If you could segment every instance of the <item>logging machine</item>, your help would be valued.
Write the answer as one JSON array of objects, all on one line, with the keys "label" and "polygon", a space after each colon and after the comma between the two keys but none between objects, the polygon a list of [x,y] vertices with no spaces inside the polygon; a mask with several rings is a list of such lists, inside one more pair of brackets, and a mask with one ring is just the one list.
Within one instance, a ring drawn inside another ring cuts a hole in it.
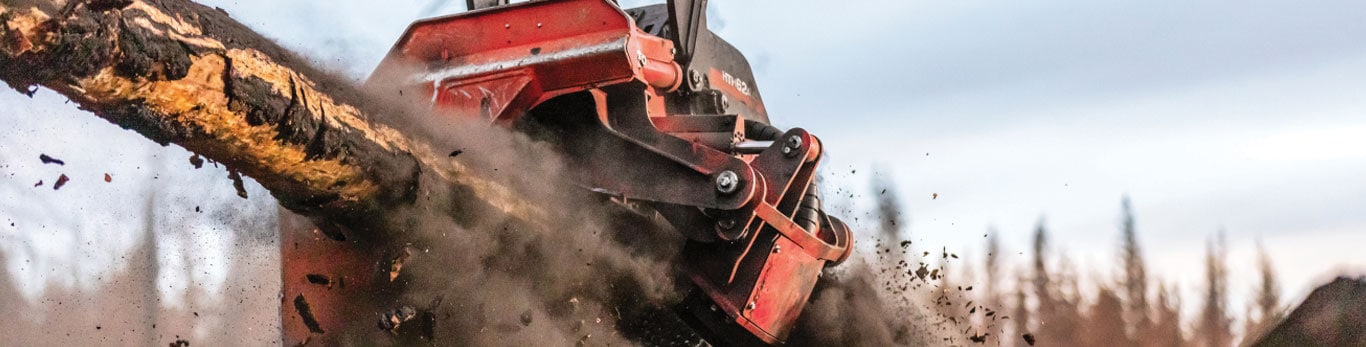
[{"label": "logging machine", "polygon": [[677,308],[680,316],[707,341],[720,345],[783,344],[792,330],[824,268],[840,263],[851,254],[851,232],[845,223],[824,213],[814,179],[823,154],[821,141],[800,127],[784,131],[771,125],[750,66],[739,51],[706,28],[706,0],[671,0],[664,4],[624,10],[611,0],[548,0],[506,4],[504,0],[468,0],[470,12],[415,22],[403,35],[372,77],[400,81],[405,89],[422,91],[439,117],[470,117],[535,134],[564,153],[570,167],[568,181],[623,203],[646,206],[689,239],[683,249],[684,270],[695,289]]}]

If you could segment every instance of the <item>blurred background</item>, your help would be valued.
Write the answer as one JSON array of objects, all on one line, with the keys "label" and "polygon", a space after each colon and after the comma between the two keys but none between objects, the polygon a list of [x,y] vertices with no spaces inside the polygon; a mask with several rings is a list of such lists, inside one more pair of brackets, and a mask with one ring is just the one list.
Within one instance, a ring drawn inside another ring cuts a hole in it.
[{"label": "blurred background", "polygon": [[[1179,336],[1192,340],[1227,333],[1230,344],[1334,276],[1366,274],[1366,119],[1366,20],[1366,2],[1337,0],[1303,4],[1269,0],[1106,2],[1074,0],[1002,1],[717,1],[709,4],[710,27],[748,56],[775,125],[806,128],[822,138],[829,153],[822,185],[830,201],[861,233],[862,254],[909,239],[916,250],[953,252],[955,283],[990,283],[995,296],[1012,299],[1019,291],[1027,313],[1057,299],[1083,316],[1108,304],[1137,305],[1127,289],[1143,281],[1144,312],[1176,312]],[[79,110],[48,90],[30,98],[5,89],[0,98],[0,172],[0,312],[0,331],[23,331],[21,344],[87,343],[144,345],[182,338],[267,346],[278,338],[279,268],[275,203],[265,190],[248,180],[240,199],[226,170],[211,163],[192,164],[192,154],[174,146],[163,147]],[[362,81],[408,24],[417,19],[463,11],[463,2],[441,0],[252,2],[203,0],[325,67]],[[893,219],[894,240],[874,232]],[[1038,287],[1042,273],[1064,284]],[[622,0],[623,8],[663,2]],[[59,158],[65,165],[43,164],[39,155]],[[1043,299],[1035,288],[1058,293]],[[54,191],[62,174],[70,179]]]}]

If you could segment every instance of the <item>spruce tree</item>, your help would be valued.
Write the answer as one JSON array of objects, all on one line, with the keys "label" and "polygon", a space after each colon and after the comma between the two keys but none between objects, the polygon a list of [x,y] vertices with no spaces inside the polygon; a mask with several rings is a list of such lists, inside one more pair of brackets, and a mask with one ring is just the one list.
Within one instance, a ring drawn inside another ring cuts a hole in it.
[{"label": "spruce tree", "polygon": [[1225,263],[1226,251],[1226,245],[1222,230],[1215,239],[1207,244],[1206,267],[1206,285],[1204,299],[1196,331],[1196,345],[1206,347],[1223,347],[1230,346],[1232,342],[1231,323],[1227,307],[1227,268]]},{"label": "spruce tree", "polygon": [[1121,220],[1122,242],[1121,259],[1124,272],[1121,282],[1123,292],[1124,308],[1123,316],[1128,323],[1127,335],[1136,340],[1147,335],[1151,325],[1150,310],[1147,298],[1148,287],[1146,267],[1136,235],[1135,221],[1129,197],[1125,196],[1121,202],[1122,215]]},{"label": "spruce tree", "polygon": [[[1256,295],[1250,305],[1242,345],[1248,345],[1259,338],[1283,319],[1285,314],[1280,304],[1280,285],[1272,261],[1260,239],[1257,244],[1260,280],[1255,290]],[[1255,310],[1255,318],[1251,311]]]}]

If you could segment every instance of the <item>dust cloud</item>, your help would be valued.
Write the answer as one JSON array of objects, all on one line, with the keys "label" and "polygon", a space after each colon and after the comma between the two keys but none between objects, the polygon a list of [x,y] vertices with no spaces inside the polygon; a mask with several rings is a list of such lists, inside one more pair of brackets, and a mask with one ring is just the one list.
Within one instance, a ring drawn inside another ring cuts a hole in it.
[{"label": "dust cloud", "polygon": [[872,191],[876,204],[877,229],[865,234],[874,234],[875,239],[862,238],[856,241],[875,241],[875,256],[856,252],[852,259],[838,267],[827,268],[799,322],[799,326],[790,340],[793,346],[918,346],[935,344],[941,340],[940,334],[928,328],[929,323],[937,320],[929,313],[925,297],[912,294],[915,289],[925,288],[927,292],[934,292],[934,280],[916,273],[910,265],[910,261],[918,258],[902,234],[902,212],[896,188],[889,180],[873,179]]},{"label": "dust cloud", "polygon": [[[564,175],[565,166],[550,144],[521,133],[461,117],[433,116],[433,111],[413,105],[430,105],[430,100],[418,100],[391,84],[373,80],[366,88],[381,110],[400,110],[383,114],[382,122],[432,147],[432,152],[447,154],[451,165],[515,191],[539,217],[512,216],[484,201],[469,201],[468,187],[424,174],[414,204],[393,210],[385,221],[386,235],[364,240],[406,255],[397,278],[399,297],[387,298],[401,317],[397,320],[419,332],[398,334],[398,343],[428,340],[437,344],[478,345],[557,344],[628,345],[644,337],[639,332],[655,327],[639,326],[645,321],[677,322],[659,317],[672,314],[667,306],[682,299],[676,259],[685,239],[650,215],[627,212],[605,198],[577,187]],[[376,328],[370,325],[371,332],[344,332],[362,340],[373,338]]]}]

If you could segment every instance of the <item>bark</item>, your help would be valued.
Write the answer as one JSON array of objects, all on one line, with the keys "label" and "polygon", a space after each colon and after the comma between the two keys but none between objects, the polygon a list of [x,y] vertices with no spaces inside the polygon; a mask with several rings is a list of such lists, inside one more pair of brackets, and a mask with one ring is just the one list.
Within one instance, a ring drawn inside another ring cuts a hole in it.
[{"label": "bark", "polygon": [[225,12],[183,0],[101,0],[79,1],[6,0],[0,3],[0,77],[14,89],[31,94],[40,86],[54,90],[98,116],[162,144],[175,143],[251,177],[271,191],[283,206],[306,216],[343,221],[355,228],[393,208],[413,203],[421,184],[453,185],[460,196],[451,198],[478,202],[524,217],[535,215],[520,198],[492,181],[481,179],[430,146],[376,120],[397,117],[402,110],[366,94],[347,81],[310,67],[305,61],[231,19]]}]

